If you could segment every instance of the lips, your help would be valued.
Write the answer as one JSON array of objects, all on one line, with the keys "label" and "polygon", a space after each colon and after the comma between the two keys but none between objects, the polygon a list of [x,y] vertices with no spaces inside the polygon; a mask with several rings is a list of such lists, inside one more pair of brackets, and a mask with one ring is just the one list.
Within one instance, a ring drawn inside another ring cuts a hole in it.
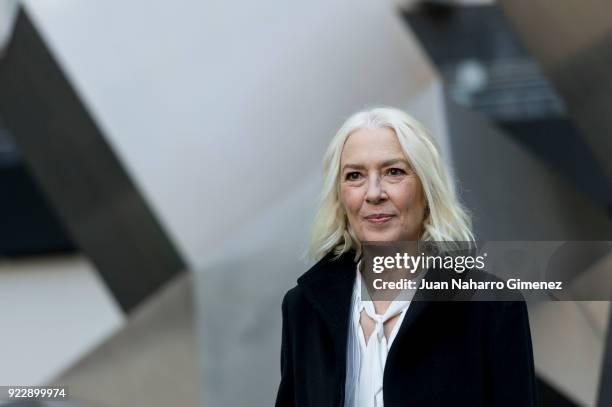
[{"label": "lips", "polygon": [[373,214],[365,217],[366,220],[372,223],[378,224],[382,224],[387,222],[394,217],[394,215],[388,214]]}]

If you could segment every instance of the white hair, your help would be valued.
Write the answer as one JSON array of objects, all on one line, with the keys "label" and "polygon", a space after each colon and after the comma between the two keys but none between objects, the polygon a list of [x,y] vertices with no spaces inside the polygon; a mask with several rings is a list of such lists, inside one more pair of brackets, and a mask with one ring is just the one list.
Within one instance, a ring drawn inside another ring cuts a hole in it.
[{"label": "white hair", "polygon": [[420,123],[408,114],[395,108],[381,107],[356,113],[347,119],[330,142],[324,158],[323,185],[318,208],[313,225],[309,253],[316,261],[331,251],[337,256],[354,249],[358,258],[361,252],[361,247],[351,228],[344,208],[340,200],[340,161],[343,148],[347,139],[354,131],[364,128],[388,128],[394,131],[404,153],[420,180],[429,210],[422,227],[423,233],[418,240],[436,242],[474,242],[470,216],[458,199],[455,188],[434,141]]}]

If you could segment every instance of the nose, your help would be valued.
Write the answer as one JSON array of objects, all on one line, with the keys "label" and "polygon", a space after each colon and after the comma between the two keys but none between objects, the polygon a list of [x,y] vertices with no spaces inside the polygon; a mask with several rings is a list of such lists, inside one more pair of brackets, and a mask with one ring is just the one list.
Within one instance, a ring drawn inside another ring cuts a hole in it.
[{"label": "nose", "polygon": [[375,204],[379,203],[387,198],[386,194],[382,187],[380,178],[374,175],[369,177],[367,190],[366,195],[366,200],[368,203]]}]

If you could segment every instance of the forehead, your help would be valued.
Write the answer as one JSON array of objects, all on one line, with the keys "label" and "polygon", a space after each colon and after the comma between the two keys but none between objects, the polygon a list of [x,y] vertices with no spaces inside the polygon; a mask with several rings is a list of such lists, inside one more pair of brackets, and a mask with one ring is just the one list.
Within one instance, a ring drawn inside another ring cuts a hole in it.
[{"label": "forehead", "polygon": [[407,159],[396,135],[392,129],[385,127],[383,128],[364,128],[356,130],[349,135],[344,145],[341,156],[341,164],[349,163],[352,164],[364,164],[381,162],[393,159]]}]

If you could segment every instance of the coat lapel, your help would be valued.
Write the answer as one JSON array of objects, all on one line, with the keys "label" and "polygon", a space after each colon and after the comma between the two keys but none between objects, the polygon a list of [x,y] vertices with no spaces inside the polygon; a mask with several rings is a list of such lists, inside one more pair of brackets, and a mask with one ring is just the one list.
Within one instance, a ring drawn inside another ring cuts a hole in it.
[{"label": "coat lapel", "polygon": [[[445,290],[441,293],[435,291],[425,290],[418,290],[408,309],[392,345],[389,351],[388,358],[393,358],[393,353],[396,343],[401,343],[414,324],[432,304],[432,302],[441,301],[449,301],[455,298],[457,291],[456,289]],[[428,270],[426,276],[428,281],[434,282],[447,281],[450,283],[449,279],[452,274],[444,270],[433,268]]]},{"label": "coat lapel", "polygon": [[[406,338],[412,327],[423,315],[428,308],[430,308],[435,295],[430,292],[421,290],[417,290],[408,308],[393,342],[391,345],[387,359],[391,358],[392,361],[394,352]],[[428,281],[441,281],[443,273],[441,273],[436,269],[428,269],[426,276]]]},{"label": "coat lapel", "polygon": [[404,339],[411,327],[422,315],[426,309],[430,306],[430,302],[422,300],[413,300],[408,308],[398,331],[389,351],[388,357],[387,359],[391,358],[392,359],[394,351]]}]

